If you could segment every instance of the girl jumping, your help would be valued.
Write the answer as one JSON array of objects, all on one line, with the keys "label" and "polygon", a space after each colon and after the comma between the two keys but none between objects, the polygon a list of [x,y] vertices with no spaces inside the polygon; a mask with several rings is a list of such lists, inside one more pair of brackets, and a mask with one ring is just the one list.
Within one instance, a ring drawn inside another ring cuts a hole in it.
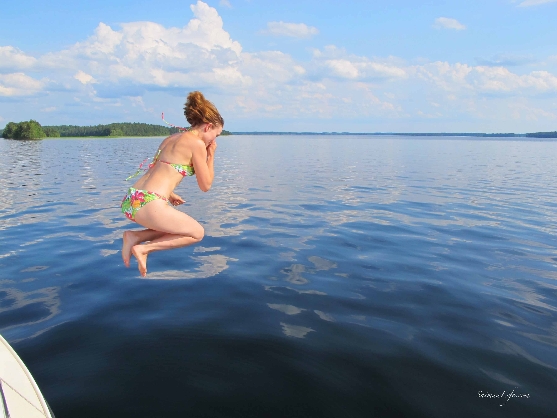
[{"label": "girl jumping", "polygon": [[210,189],[214,178],[214,157],[217,146],[216,139],[222,132],[224,121],[215,106],[205,98],[201,92],[195,91],[188,95],[184,110],[185,117],[191,126],[185,131],[167,137],[160,145],[147,171],[128,191],[120,206],[127,218],[146,228],[140,231],[125,231],[123,237],[122,256],[125,266],[129,267],[132,253],[137,260],[140,274],[145,278],[147,271],[147,257],[151,252],[184,247],[201,241],[204,236],[204,228],[193,218],[173,207],[184,203],[183,199],[173,192],[184,177],[196,175],[197,182],[200,189],[205,192]]}]

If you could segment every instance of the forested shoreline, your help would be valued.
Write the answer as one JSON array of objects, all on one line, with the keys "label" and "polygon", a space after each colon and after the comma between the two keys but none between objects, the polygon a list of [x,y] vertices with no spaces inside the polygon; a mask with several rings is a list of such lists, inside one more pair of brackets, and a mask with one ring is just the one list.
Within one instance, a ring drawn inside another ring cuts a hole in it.
[{"label": "forested shoreline", "polygon": [[[43,126],[35,120],[31,120],[17,123],[9,122],[1,133],[3,138],[10,139],[40,139],[50,137],[134,137],[167,136],[179,131],[178,129],[166,126],[142,123],[113,123],[105,125],[86,126],[68,125],[61,125]],[[223,130],[222,135],[231,135],[228,131]]]},{"label": "forested shoreline", "polygon": [[552,131],[554,132],[544,132],[530,133],[526,134],[527,137],[542,138],[557,138],[557,131]]},{"label": "forested shoreline", "polygon": [[159,125],[140,123],[113,123],[105,125],[86,126],[68,125],[45,126],[46,129],[51,129],[59,132],[60,137],[107,137],[130,136],[166,136],[178,132],[178,129]]},{"label": "forested shoreline", "polygon": [[[135,123],[114,123],[103,125],[88,126],[68,125],[41,126],[37,121],[32,120],[16,123],[10,121],[0,133],[3,138],[10,139],[40,139],[50,137],[135,137],[166,136],[176,133],[179,129],[166,126],[134,122]],[[404,136],[444,136],[453,137],[457,136],[474,137],[517,137],[540,138],[557,138],[557,131],[520,134],[510,133],[396,133],[392,132],[360,133],[338,132],[231,132],[223,130],[221,135],[343,135],[356,135],[379,136],[389,135]]]}]

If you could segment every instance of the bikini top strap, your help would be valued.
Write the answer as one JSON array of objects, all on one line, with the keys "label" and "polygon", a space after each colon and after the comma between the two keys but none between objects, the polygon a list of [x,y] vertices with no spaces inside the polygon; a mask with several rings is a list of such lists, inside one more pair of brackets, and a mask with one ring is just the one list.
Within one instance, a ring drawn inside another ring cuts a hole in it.
[{"label": "bikini top strap", "polygon": [[158,160],[159,157],[162,150],[163,149],[158,149],[152,160],[152,161],[149,165],[149,169],[153,167]]},{"label": "bikini top strap", "polygon": [[156,163],[161,152],[161,149],[158,149],[150,164],[149,163],[148,168],[143,168],[143,166],[148,159],[147,157],[140,165],[138,169],[135,173],[125,179],[129,180],[135,177],[140,174],[141,171],[147,171],[154,166],[155,162]]},{"label": "bikini top strap", "polygon": [[138,169],[135,173],[125,179],[128,180],[129,180],[136,176],[140,174],[141,170],[147,171],[145,170],[147,169],[143,169],[143,164],[149,159],[145,159],[140,165]]}]

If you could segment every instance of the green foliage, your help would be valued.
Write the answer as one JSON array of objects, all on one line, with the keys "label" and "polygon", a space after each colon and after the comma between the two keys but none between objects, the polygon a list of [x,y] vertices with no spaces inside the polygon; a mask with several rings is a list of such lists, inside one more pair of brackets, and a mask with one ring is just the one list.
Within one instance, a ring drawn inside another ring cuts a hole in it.
[{"label": "green foliage", "polygon": [[13,139],[15,131],[17,127],[17,124],[13,122],[9,122],[5,127],[2,134],[2,137],[8,139]]},{"label": "green foliage", "polygon": [[14,135],[14,139],[39,139],[47,137],[41,126],[36,120],[31,120],[27,122],[20,122],[17,127]]},{"label": "green foliage", "polygon": [[109,136],[114,137],[119,137],[124,136],[124,133],[122,129],[120,128],[115,127],[111,127],[110,130]]},{"label": "green foliage", "polygon": [[46,127],[58,131],[61,137],[95,137],[118,136],[167,136],[178,131],[177,129],[165,127],[166,126],[140,123],[113,123],[107,125],[85,126],[68,125],[52,126]]},{"label": "green foliage", "polygon": [[47,137],[60,137],[60,132],[50,127],[43,127],[43,130]]},{"label": "green foliage", "polygon": [[19,123],[9,122],[4,129],[2,135],[4,138],[15,139],[38,139],[45,138],[46,135],[41,126],[37,121],[33,120],[28,121],[20,122]]}]

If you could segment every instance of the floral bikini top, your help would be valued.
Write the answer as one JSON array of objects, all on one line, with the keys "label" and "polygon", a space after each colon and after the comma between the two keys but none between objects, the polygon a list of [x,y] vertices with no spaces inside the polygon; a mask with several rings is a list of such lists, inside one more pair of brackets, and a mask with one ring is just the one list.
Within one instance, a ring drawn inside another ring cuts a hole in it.
[{"label": "floral bikini top", "polygon": [[129,176],[126,180],[128,180],[138,175],[141,170],[147,171],[151,168],[158,162],[164,163],[169,165],[175,169],[179,173],[184,177],[189,175],[190,176],[194,176],[195,172],[193,165],[189,165],[172,163],[165,161],[159,159],[159,156],[162,150],[160,148],[155,155],[152,161],[149,165],[147,169],[143,169],[142,167],[146,160],[141,163],[138,170],[133,175]]}]

